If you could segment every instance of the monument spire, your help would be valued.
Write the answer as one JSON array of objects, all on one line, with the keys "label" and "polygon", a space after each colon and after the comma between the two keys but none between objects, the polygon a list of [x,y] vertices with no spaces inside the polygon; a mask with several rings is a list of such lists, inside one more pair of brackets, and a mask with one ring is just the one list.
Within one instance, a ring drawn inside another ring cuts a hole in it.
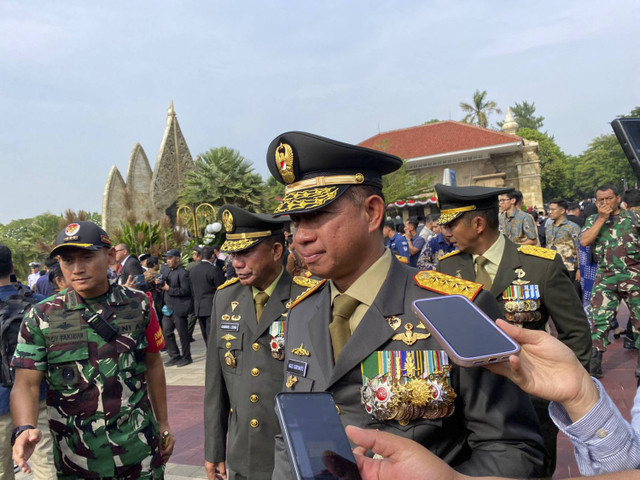
[{"label": "monument spire", "polygon": [[504,122],[502,127],[502,131],[509,134],[516,134],[519,127],[518,123],[515,120],[510,107],[508,107]]}]

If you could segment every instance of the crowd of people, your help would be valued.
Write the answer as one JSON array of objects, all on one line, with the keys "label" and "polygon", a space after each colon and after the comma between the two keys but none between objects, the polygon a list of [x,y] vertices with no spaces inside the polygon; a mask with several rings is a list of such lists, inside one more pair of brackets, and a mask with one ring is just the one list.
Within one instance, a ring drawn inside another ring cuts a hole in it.
[{"label": "crowd of people", "polygon": [[[170,248],[160,258],[111,241],[107,233],[92,222],[74,222],[59,232],[41,275],[39,262],[32,262],[27,286],[15,281],[11,250],[0,245],[0,302],[22,304],[8,383],[0,387],[0,478],[11,478],[14,464],[39,478],[160,478],[176,444],[167,410],[165,368],[189,366],[195,324],[199,324],[206,349],[204,401],[204,465],[210,479],[294,479],[274,408],[274,396],[280,392],[330,392],[354,449],[361,478],[456,479],[470,477],[549,478],[556,469],[557,431],[562,430],[574,443],[578,465],[584,476],[620,472],[609,478],[623,478],[640,465],[640,393],[633,410],[633,425],[626,422],[597,379],[603,377],[602,360],[611,333],[625,336],[629,348],[637,348],[640,262],[637,213],[640,192],[628,189],[622,198],[612,184],[596,188],[594,201],[577,205],[554,198],[542,213],[522,210],[523,194],[511,188],[435,186],[440,212],[395,223],[386,213],[381,177],[401,167],[399,157],[302,132],[290,132],[277,136],[267,149],[267,163],[274,178],[285,186],[285,193],[273,214],[257,214],[229,204],[219,208],[226,241],[220,246],[197,246],[189,253]],[[471,368],[456,366],[412,313],[412,301],[454,294],[468,297],[522,347],[507,363]],[[621,300],[630,310],[629,329],[620,328],[615,317]],[[333,460],[325,470],[350,479]]]}]

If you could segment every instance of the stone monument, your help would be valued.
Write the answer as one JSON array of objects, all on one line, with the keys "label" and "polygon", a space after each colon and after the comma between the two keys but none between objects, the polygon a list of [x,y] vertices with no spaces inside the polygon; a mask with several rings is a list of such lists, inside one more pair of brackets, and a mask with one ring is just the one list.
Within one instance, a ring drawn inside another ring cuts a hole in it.
[{"label": "stone monument", "polygon": [[179,192],[183,185],[185,173],[193,167],[193,162],[189,149],[179,126],[172,101],[169,109],[163,138],[153,172],[142,146],[138,142],[133,148],[129,160],[125,182],[116,166],[112,166],[107,179],[103,197],[102,226],[110,235],[116,227],[120,227],[120,222],[127,220],[133,222],[144,220],[150,222],[158,220],[166,213],[175,220],[175,207]]}]

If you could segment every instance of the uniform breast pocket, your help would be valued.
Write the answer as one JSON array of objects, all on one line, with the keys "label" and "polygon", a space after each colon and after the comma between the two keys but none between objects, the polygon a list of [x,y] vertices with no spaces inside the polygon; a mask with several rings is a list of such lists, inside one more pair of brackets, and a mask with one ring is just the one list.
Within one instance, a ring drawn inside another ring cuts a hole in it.
[{"label": "uniform breast pocket", "polygon": [[314,380],[309,378],[295,376],[290,373],[285,373],[285,391],[290,392],[312,392],[313,390]]},{"label": "uniform breast pocket", "polygon": [[228,333],[219,338],[218,346],[218,350],[220,361],[223,366],[223,371],[231,374],[239,375],[241,371],[243,358],[242,352],[243,346],[243,333],[237,332],[232,333],[234,334]]},{"label": "uniform breast pocket", "polygon": [[79,346],[71,345],[67,346],[59,345],[55,351],[49,351],[47,360],[48,366],[48,383],[50,388],[54,390],[72,390],[76,389],[86,381],[81,374],[81,368],[88,363],[89,354],[87,344],[85,343]]}]

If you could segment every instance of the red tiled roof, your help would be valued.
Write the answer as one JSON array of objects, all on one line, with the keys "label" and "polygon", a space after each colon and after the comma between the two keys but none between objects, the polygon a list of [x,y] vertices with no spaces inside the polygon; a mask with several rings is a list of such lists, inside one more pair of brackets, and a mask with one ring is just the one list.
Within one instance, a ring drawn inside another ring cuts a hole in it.
[{"label": "red tiled roof", "polygon": [[404,159],[409,159],[451,152],[478,148],[521,141],[521,137],[457,121],[443,121],[435,123],[386,132],[381,133],[370,138],[359,144],[361,146],[379,150],[398,156]]}]

